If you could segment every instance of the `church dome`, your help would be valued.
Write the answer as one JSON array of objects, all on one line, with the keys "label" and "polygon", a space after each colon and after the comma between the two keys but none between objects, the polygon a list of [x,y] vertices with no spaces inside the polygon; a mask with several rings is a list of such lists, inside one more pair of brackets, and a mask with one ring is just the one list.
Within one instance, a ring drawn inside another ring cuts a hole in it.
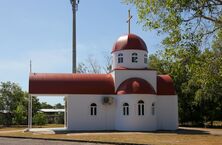
[{"label": "church dome", "polygon": [[144,41],[138,36],[134,34],[126,34],[128,35],[124,35],[120,37],[119,38],[115,44],[114,45],[112,51],[112,53],[116,51],[125,50],[142,50],[147,51],[147,47]]},{"label": "church dome", "polygon": [[154,88],[146,81],[140,78],[131,78],[126,80],[118,87],[117,92],[118,95],[129,94],[156,94]]}]

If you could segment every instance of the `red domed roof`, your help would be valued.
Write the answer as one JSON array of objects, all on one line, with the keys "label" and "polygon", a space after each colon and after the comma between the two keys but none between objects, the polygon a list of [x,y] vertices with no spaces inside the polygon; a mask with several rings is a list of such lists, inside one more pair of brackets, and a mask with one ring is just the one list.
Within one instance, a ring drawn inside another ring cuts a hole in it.
[{"label": "red domed roof", "polygon": [[121,50],[142,50],[147,51],[147,47],[144,41],[138,36],[134,34],[130,34],[122,36],[121,36],[114,45],[112,51],[113,52]]},{"label": "red domed roof", "polygon": [[168,75],[158,75],[157,78],[157,95],[176,95],[176,92],[174,87],[172,78]]},{"label": "red domed roof", "polygon": [[34,74],[30,74],[29,81],[29,93],[32,94],[113,94],[115,93],[114,82],[112,77],[111,74],[62,74],[42,73],[32,73]]},{"label": "red domed roof", "polygon": [[146,81],[142,79],[138,78],[131,78],[126,80],[118,87],[117,92],[118,95],[125,94],[156,94],[154,88]]}]

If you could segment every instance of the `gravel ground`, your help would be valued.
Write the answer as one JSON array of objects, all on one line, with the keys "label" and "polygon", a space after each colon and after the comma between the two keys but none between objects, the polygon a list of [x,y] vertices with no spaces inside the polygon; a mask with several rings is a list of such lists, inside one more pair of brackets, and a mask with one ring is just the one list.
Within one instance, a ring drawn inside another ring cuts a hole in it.
[{"label": "gravel ground", "polygon": [[[57,141],[53,141],[41,140],[23,139],[7,138],[0,138],[0,145],[101,145],[99,144],[91,143],[87,143],[73,142]],[[104,143],[103,145],[105,145]]]}]

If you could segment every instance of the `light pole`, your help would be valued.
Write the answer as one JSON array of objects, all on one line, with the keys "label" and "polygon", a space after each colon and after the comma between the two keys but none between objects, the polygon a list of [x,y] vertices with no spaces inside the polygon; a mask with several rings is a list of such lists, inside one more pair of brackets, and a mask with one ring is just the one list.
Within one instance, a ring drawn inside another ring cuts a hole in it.
[{"label": "light pole", "polygon": [[[72,36],[73,34],[72,39],[72,73],[76,73],[76,12],[78,9],[79,0],[70,0],[72,6],[73,18],[73,31]],[[67,127],[67,97],[64,98],[65,104],[64,120],[64,127],[68,128]]]},{"label": "light pole", "polygon": [[[29,94],[28,99],[28,130],[26,131],[30,131],[30,130],[32,127],[32,96],[33,95]],[[30,59],[30,75],[32,72],[32,62]]]},{"label": "light pole", "polygon": [[76,12],[78,8],[79,0],[70,0],[72,6],[73,18],[73,36],[72,41],[73,39],[72,44],[72,73],[76,73]]}]

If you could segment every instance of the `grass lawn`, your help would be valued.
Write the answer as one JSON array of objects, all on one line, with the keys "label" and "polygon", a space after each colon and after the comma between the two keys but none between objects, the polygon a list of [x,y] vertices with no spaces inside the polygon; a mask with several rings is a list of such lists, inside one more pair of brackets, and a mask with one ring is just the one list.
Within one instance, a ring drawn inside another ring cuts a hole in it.
[{"label": "grass lawn", "polygon": [[7,131],[20,130],[24,129],[26,128],[18,127],[3,127],[5,128],[0,128],[0,132],[3,131]]},{"label": "grass lawn", "polygon": [[[14,125],[16,126],[4,127],[0,127],[0,132],[3,131],[7,131],[18,130],[22,130],[28,127],[27,125]],[[33,125],[33,128],[61,128],[65,126],[62,124],[48,124],[41,126]]]},{"label": "grass lawn", "polygon": [[[24,132],[11,132],[1,133],[0,136],[17,136],[24,137],[43,138],[48,138],[63,139],[76,140],[93,141],[112,142],[133,143],[147,144],[158,145],[222,145],[222,135],[217,135],[207,134],[206,132],[200,131],[187,131],[181,130],[183,131],[171,132],[107,132],[99,133],[101,132],[87,133],[78,133],[56,134],[35,134],[28,132],[22,133]],[[221,128],[219,131],[221,131],[222,132]]]},{"label": "grass lawn", "polygon": [[46,124],[48,125],[38,126],[34,125],[33,128],[60,128],[64,127],[64,124]]}]

